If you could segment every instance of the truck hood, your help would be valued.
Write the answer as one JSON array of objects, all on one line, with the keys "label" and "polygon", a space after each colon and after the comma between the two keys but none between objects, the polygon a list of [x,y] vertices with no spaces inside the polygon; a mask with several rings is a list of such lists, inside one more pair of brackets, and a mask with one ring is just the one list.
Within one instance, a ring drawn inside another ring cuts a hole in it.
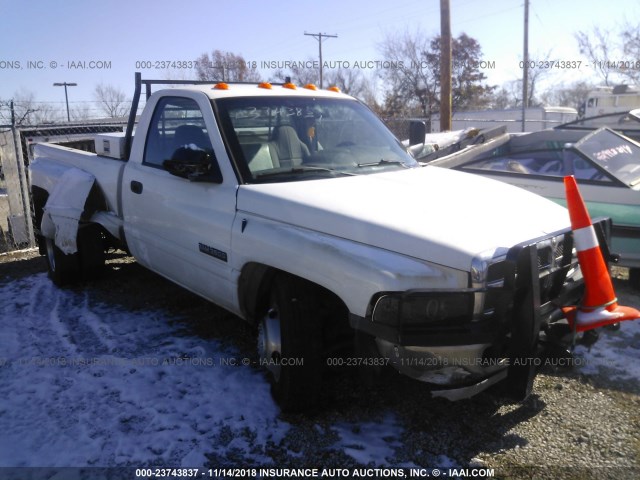
[{"label": "truck hood", "polygon": [[428,167],[366,175],[295,182],[240,186],[238,193],[238,208],[240,215],[244,212],[276,221],[369,245],[469,272],[472,258],[485,252],[506,248],[570,226],[567,210],[553,202],[511,185],[474,175],[436,167]]}]

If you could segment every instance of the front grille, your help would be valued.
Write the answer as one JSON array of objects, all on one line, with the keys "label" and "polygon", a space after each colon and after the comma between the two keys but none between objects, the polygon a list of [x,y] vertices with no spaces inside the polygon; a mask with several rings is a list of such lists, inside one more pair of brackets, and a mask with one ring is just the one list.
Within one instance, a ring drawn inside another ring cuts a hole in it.
[{"label": "front grille", "polygon": [[537,244],[537,249],[538,269],[539,271],[555,267],[561,264],[564,256],[564,235],[553,237]]},{"label": "front grille", "polygon": [[[541,241],[536,244],[538,263],[537,261],[538,270],[540,297],[540,304],[543,305],[551,301],[559,295],[566,280],[567,276],[577,264],[577,259],[573,253],[571,237],[567,234],[563,234]],[[565,246],[569,247],[565,250]]]}]

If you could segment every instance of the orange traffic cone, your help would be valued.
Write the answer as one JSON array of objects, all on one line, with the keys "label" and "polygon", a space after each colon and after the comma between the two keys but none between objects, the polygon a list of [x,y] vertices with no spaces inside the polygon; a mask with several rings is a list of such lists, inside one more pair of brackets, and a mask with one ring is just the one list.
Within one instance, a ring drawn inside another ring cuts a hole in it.
[{"label": "orange traffic cone", "polygon": [[592,329],[626,320],[640,319],[640,311],[630,307],[618,305],[617,300],[607,266],[604,260],[594,228],[584,202],[579,192],[575,178],[567,175],[564,179],[567,201],[573,234],[579,262],[585,282],[585,291],[581,306],[564,307],[563,311],[573,331],[580,332]]}]

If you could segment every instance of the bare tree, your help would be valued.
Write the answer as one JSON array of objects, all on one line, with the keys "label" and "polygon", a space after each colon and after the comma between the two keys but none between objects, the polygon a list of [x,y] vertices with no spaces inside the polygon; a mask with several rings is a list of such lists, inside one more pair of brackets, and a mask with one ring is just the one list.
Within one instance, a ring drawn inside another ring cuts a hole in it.
[{"label": "bare tree", "polygon": [[[504,82],[501,87],[491,94],[489,105],[495,109],[517,108],[522,106],[522,79],[515,79]],[[545,101],[539,96],[540,84],[554,74],[551,69],[539,68],[528,68],[527,106],[534,107],[542,105]],[[537,54],[529,59],[530,66],[536,66],[547,61],[553,61],[551,51],[544,54]]]},{"label": "bare tree", "polygon": [[587,57],[590,63],[606,85],[610,85],[612,74],[616,74],[615,65],[610,63],[611,55],[615,52],[616,48],[614,43],[611,39],[611,34],[609,30],[601,29],[597,26],[592,28],[591,32],[581,31],[575,32],[575,37],[578,43],[579,50],[581,54]]},{"label": "bare tree", "polygon": [[522,80],[511,80],[504,83],[493,95],[489,106],[494,109],[499,109],[516,108],[521,106],[522,94]]},{"label": "bare tree", "polygon": [[130,107],[130,102],[126,100],[126,96],[123,91],[111,85],[105,85],[101,83],[96,86],[94,93],[94,97],[100,106],[105,115],[111,118],[115,118],[122,117],[128,114]]},{"label": "bare tree", "polygon": [[338,87],[345,93],[355,97],[361,97],[365,92],[365,87],[368,82],[365,79],[362,70],[351,68],[338,68],[340,69],[331,70],[325,74],[327,85],[333,85]]},{"label": "bare tree", "polygon": [[381,53],[385,61],[380,72],[382,77],[390,89],[385,93],[384,108],[386,115],[391,116],[397,115],[402,116],[410,115],[416,109],[422,117],[430,118],[432,112],[437,109],[436,86],[438,80],[431,68],[423,68],[428,66],[423,57],[424,53],[430,50],[430,40],[418,31],[415,35],[405,30],[403,34],[389,35],[379,47]]},{"label": "bare tree", "polygon": [[[23,89],[15,93],[12,100],[0,101],[0,123],[5,124],[11,124],[12,120],[14,121],[16,126],[23,126],[57,122],[62,119],[62,111],[52,103],[38,102],[33,92]],[[13,116],[10,108],[13,102]]]},{"label": "bare tree", "polygon": [[623,69],[621,74],[634,83],[640,83],[640,24],[634,26],[628,23],[627,23],[621,35],[623,46],[624,58],[628,60],[623,61]]},{"label": "bare tree", "polygon": [[[299,62],[291,65],[288,70],[277,70],[272,77],[274,81],[282,82],[289,78],[290,78],[292,82],[298,85],[316,84],[319,79],[319,67],[318,62],[310,58],[303,62]],[[318,65],[318,68],[312,67],[306,67],[303,65]]]},{"label": "bare tree", "polygon": [[595,84],[585,80],[580,80],[568,85],[555,85],[551,88],[546,90],[541,96],[543,102],[548,105],[572,107],[580,110],[586,99],[589,92],[595,88]]},{"label": "bare tree", "polygon": [[[529,68],[528,79],[528,85],[527,92],[528,96],[527,101],[527,105],[530,107],[540,106],[543,102],[537,97],[539,91],[540,83],[555,73],[552,69],[540,68]],[[545,54],[530,58],[530,64],[539,65],[547,61],[553,61],[552,52],[550,51]]]},{"label": "bare tree", "polygon": [[379,101],[379,96],[378,94],[377,83],[374,78],[368,78],[364,83],[363,90],[359,93],[358,98],[362,101],[379,116],[384,116],[384,111],[383,107]]},{"label": "bare tree", "polygon": [[74,106],[70,111],[70,116],[72,120],[77,122],[87,120],[92,117],[91,110],[90,106],[86,103],[78,106]]},{"label": "bare tree", "polygon": [[204,52],[197,60],[196,73],[198,80],[205,80],[229,82],[257,82],[261,81],[260,75],[255,68],[240,55],[229,52],[225,52],[217,49],[212,51],[210,55]]}]

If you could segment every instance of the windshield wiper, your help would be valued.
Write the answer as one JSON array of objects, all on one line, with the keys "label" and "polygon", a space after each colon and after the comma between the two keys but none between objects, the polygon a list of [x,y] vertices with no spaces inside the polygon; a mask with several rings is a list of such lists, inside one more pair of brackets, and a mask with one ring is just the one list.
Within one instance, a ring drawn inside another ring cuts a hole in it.
[{"label": "windshield wiper", "polygon": [[257,174],[255,178],[265,178],[279,176],[284,175],[297,174],[311,172],[324,172],[335,173],[347,176],[354,176],[358,174],[354,173],[322,167],[308,166],[297,166],[289,169],[266,172],[261,174]]},{"label": "windshield wiper", "polygon": [[360,167],[380,166],[387,165],[399,165],[403,167],[404,168],[411,168],[403,162],[399,160],[393,160],[381,159],[380,161],[376,162],[362,163],[358,163],[357,166]]}]

